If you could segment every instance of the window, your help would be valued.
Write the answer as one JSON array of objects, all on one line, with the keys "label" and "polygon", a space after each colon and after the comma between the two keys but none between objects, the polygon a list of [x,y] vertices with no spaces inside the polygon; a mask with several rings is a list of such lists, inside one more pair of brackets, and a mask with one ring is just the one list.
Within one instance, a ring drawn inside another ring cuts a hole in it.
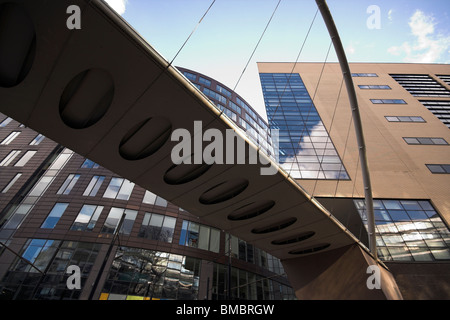
[{"label": "window", "polygon": [[184,73],[183,71],[184,76],[190,80],[192,81],[196,81],[196,77],[197,77],[196,75],[185,71]]},{"label": "window", "polygon": [[12,131],[0,144],[1,145],[9,145],[16,137],[20,135],[21,132],[19,131]]},{"label": "window", "polygon": [[[34,264],[39,270],[44,271],[57,249],[60,244],[60,241],[40,239],[29,239],[24,247],[22,254],[22,258]],[[25,262],[21,259],[19,259],[16,264],[14,268],[17,271],[28,272],[26,271],[36,272],[30,264]]]},{"label": "window", "polygon": [[129,200],[135,184],[125,179],[121,178],[113,177],[110,182],[103,196],[103,197],[108,198],[123,200]]},{"label": "window", "polygon": [[11,180],[4,188],[2,191],[2,193],[5,193],[9,191],[9,190],[14,184],[22,175],[22,173],[17,173]]},{"label": "window", "polygon": [[230,91],[217,84],[216,86],[216,90],[221,93],[226,95],[229,98],[231,98],[232,95]]},{"label": "window", "polygon": [[135,219],[137,215],[137,211],[133,210],[113,207],[110,211],[102,228],[101,232],[106,233],[113,234],[116,230],[121,219],[123,214],[125,214],[125,218],[119,233],[126,235],[130,234]]},{"label": "window", "polygon": [[6,127],[12,120],[12,118],[8,117],[6,118],[0,123],[0,127]]},{"label": "window", "polygon": [[168,203],[167,200],[164,199],[158,196],[147,190],[144,196],[143,203],[148,204],[155,205],[159,206],[166,207]]},{"label": "window", "polygon": [[13,150],[0,162],[0,166],[7,166],[22,152],[19,150]]},{"label": "window", "polygon": [[199,77],[199,82],[204,85],[210,87],[211,85],[211,81],[206,79],[202,77]]},{"label": "window", "polygon": [[20,167],[25,166],[28,161],[38,152],[36,151],[27,151],[22,157],[15,165],[15,167]]},{"label": "window", "polygon": [[79,174],[70,174],[57,192],[58,195],[68,195],[71,191],[75,185],[78,180],[80,176]]},{"label": "window", "polygon": [[176,218],[154,213],[150,213],[146,212],[138,236],[149,239],[154,240],[162,241],[171,243],[173,238],[174,231],[176,222]]},{"label": "window", "polygon": [[207,88],[204,88],[203,91],[205,94],[213,99],[217,100],[222,103],[225,104],[227,103],[227,98],[218,93]]},{"label": "window", "polygon": [[408,137],[404,137],[405,142],[411,145],[448,145],[447,141],[445,139],[441,138],[424,138]]},{"label": "window", "polygon": [[41,134],[38,134],[30,143],[29,145],[39,145],[44,139],[46,137]]},{"label": "window", "polygon": [[179,244],[191,247],[212,251],[218,253],[220,245],[220,231],[217,229],[190,221],[184,220],[181,231]]},{"label": "window", "polygon": [[53,229],[67,208],[69,204],[67,203],[56,203],[51,211],[41,226],[41,228],[48,229]]},{"label": "window", "polygon": [[86,159],[83,163],[81,167],[82,168],[92,168],[94,169],[99,168],[99,165],[96,163],[88,159]]},{"label": "window", "polygon": [[386,119],[390,122],[415,122],[419,123],[422,122],[422,123],[426,121],[421,117],[419,116],[385,116]]},{"label": "window", "polygon": [[370,99],[373,104],[406,104],[406,102],[402,99]]},{"label": "window", "polygon": [[[450,237],[450,231],[432,205],[429,200],[383,199],[375,199],[374,205],[377,245],[377,249],[380,259],[387,261],[435,261],[450,260],[450,249],[448,240]],[[365,206],[365,201],[357,198],[354,202],[365,224],[367,220]]]},{"label": "window", "polygon": [[[346,170],[312,100],[299,74],[279,73],[260,74],[266,106],[267,115],[271,129],[278,129],[279,137],[278,161],[282,167],[292,177],[298,179],[350,179]],[[269,85],[273,86],[276,91],[274,95],[266,90]],[[242,121],[248,133],[252,134],[251,126],[246,126]],[[250,120],[253,114],[249,114],[245,119]],[[270,103],[266,102],[270,99]]]},{"label": "window", "polygon": [[83,196],[96,196],[97,193],[103,182],[105,178],[105,176],[99,176],[95,175],[97,176],[93,176],[90,182],[86,188],[83,194]]},{"label": "window", "polygon": [[89,205],[83,205],[83,206],[70,229],[70,230],[81,231],[92,231],[104,207],[103,206]]},{"label": "window", "polygon": [[375,73],[352,73],[352,77],[377,77],[379,76]]},{"label": "window", "polygon": [[450,164],[426,164],[427,168],[433,173],[442,174],[449,174],[450,172]]},{"label": "window", "polygon": [[383,90],[387,90],[391,89],[390,86],[386,85],[359,85],[357,86],[361,89],[368,89]]}]

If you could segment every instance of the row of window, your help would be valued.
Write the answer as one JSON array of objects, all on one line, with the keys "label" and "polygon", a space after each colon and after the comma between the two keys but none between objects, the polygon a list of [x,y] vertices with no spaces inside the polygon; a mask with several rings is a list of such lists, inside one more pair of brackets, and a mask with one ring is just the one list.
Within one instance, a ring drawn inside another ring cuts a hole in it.
[{"label": "row of window", "polygon": [[[4,157],[0,163],[0,167],[3,166],[7,166],[11,164],[21,153],[23,151],[19,150],[12,150],[9,154]],[[25,166],[28,162],[37,152],[38,151],[32,150],[28,150],[30,151],[26,151],[24,155],[13,165],[16,167],[21,167]]]},{"label": "row of window", "polygon": [[[427,75],[391,75],[394,79],[413,95],[427,96],[431,93],[432,97],[434,92],[438,94],[447,89],[445,89],[433,79]],[[425,106],[439,118],[450,128],[450,113],[447,120],[446,116],[447,109],[450,111],[450,103],[447,101],[421,101]],[[411,145],[448,145],[448,142],[442,138],[418,137],[403,137],[404,141]],[[419,116],[384,116],[390,122],[426,122],[423,118]],[[445,174],[450,172],[450,165],[444,164],[425,164],[431,173]],[[373,104],[406,104],[405,100],[399,99],[370,99]],[[390,87],[386,85],[359,85],[359,88],[364,89],[390,89]],[[427,90],[422,92],[416,91],[415,87],[427,88]],[[436,87],[440,87],[441,92],[435,92],[431,89]],[[369,75],[360,74],[355,76],[376,76],[375,74]]]},{"label": "row of window", "polygon": [[[0,142],[0,145],[8,145],[21,134],[21,131],[12,131],[9,135]],[[36,146],[40,144],[44,139],[45,138],[42,134],[38,134],[35,138],[33,138],[29,145]]]}]

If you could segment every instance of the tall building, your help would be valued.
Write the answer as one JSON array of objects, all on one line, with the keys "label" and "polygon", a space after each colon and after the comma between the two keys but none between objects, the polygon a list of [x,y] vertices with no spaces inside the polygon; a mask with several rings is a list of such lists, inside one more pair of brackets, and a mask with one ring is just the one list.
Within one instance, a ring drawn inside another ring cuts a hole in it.
[{"label": "tall building", "polygon": [[[201,224],[196,217],[156,195],[157,190],[146,190],[26,127],[9,117],[0,114],[0,243],[0,299],[181,299],[185,300],[204,299],[217,299],[279,300],[296,298],[285,275],[280,260],[260,249],[214,226]],[[270,154],[271,142],[267,138],[269,125],[248,104],[244,99],[224,85],[211,78],[193,71],[180,68],[184,75],[189,79],[258,145]],[[67,282],[71,274],[65,272],[71,265],[80,267],[81,283],[79,288],[69,288]],[[120,222],[123,212],[126,220]]]},{"label": "tall building", "polygon": [[[450,298],[450,234],[449,230],[450,214],[450,141],[449,120],[450,88],[449,84],[450,66],[439,64],[350,63],[350,67],[362,119],[373,192],[378,256],[392,272],[405,299],[417,299]],[[365,225],[367,221],[364,200],[364,188],[359,163],[359,155],[356,137],[352,124],[351,110],[339,63],[258,63],[270,128],[280,128],[280,163],[300,184],[365,243],[367,239],[366,229],[358,227],[356,215],[360,216]]]}]

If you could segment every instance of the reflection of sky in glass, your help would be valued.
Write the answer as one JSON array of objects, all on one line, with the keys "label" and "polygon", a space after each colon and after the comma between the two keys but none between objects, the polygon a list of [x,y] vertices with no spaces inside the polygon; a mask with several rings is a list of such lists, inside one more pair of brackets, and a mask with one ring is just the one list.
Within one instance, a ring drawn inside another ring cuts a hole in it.
[{"label": "reflection of sky in glass", "polygon": [[[403,261],[423,261],[450,260],[450,231],[432,206],[429,201],[403,200],[374,200],[374,210],[377,238],[378,253],[381,259],[386,260]],[[365,209],[364,200],[359,199],[354,201],[364,223],[368,223]]]},{"label": "reflection of sky in glass", "polygon": [[271,129],[279,129],[279,140],[280,164],[293,178],[312,179],[350,179],[311,99],[301,79],[299,74],[261,73],[260,77],[266,105],[267,114]]}]

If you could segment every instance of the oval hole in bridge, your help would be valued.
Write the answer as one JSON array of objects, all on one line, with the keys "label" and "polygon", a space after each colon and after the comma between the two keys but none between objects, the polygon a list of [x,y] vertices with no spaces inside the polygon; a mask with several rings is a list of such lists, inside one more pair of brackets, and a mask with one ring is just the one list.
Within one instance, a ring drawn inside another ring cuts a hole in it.
[{"label": "oval hole in bridge", "polygon": [[270,225],[265,227],[257,228],[253,229],[251,232],[255,234],[264,234],[281,230],[286,228],[290,226],[296,222],[298,218],[292,217],[287,219],[286,219]]},{"label": "oval hole in bridge", "polygon": [[140,122],[131,128],[123,138],[119,146],[119,152],[122,157],[127,160],[139,160],[147,157],[155,153],[158,149],[162,147],[169,138],[171,134],[172,126],[168,120],[162,117],[152,117]]},{"label": "oval hole in bridge", "polygon": [[241,178],[233,180],[223,182],[209,189],[202,194],[199,199],[200,203],[208,205],[215,204],[226,201],[235,197],[244,191],[248,187],[249,183],[246,179]]},{"label": "oval hole in bridge", "polygon": [[23,81],[31,69],[35,57],[36,47],[36,34],[33,22],[25,9],[18,5],[13,3],[4,3],[0,5],[0,86],[8,88],[15,86]]},{"label": "oval hole in bridge", "polygon": [[298,255],[313,253],[323,250],[329,247],[331,245],[328,243],[324,243],[322,244],[316,245],[300,249],[293,250],[289,251],[289,254]]},{"label": "oval hole in bridge", "polygon": [[59,110],[61,118],[66,125],[74,129],[82,129],[87,128],[98,122],[107,112],[112,102],[114,94],[114,83],[112,78],[106,71],[99,69],[88,69],[75,76],[66,86],[60,100]]},{"label": "oval hole in bridge", "polygon": [[312,237],[315,233],[314,231],[308,231],[297,235],[282,239],[272,241],[272,244],[277,245],[283,245],[295,243],[303,241],[308,239]]},{"label": "oval hole in bridge", "polygon": [[235,210],[229,215],[228,214],[228,219],[234,221],[244,220],[256,217],[266,212],[272,208],[276,203],[272,200],[262,200],[254,202],[245,205]]},{"label": "oval hole in bridge", "polygon": [[178,185],[186,183],[194,180],[198,178],[210,169],[211,165],[205,164],[181,164],[179,165],[174,165],[165,172],[164,179],[165,182],[171,185]]}]

